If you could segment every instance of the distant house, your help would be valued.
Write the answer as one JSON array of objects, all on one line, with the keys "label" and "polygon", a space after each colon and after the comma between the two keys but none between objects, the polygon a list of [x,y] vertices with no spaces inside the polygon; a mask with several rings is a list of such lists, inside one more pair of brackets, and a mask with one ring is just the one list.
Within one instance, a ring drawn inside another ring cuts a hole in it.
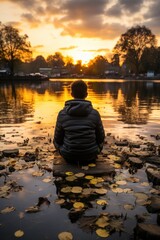
[{"label": "distant house", "polygon": [[46,75],[50,77],[52,74],[52,68],[39,68],[39,72],[42,74]]},{"label": "distant house", "polygon": [[147,78],[151,78],[154,77],[154,71],[148,71],[147,74]]}]

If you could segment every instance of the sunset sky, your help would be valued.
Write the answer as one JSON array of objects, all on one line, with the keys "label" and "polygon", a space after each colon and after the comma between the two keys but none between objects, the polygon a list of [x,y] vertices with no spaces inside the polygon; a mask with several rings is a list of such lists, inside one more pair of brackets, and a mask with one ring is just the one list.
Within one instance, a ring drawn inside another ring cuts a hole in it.
[{"label": "sunset sky", "polygon": [[112,50],[120,36],[123,33],[130,27],[138,25],[144,25],[151,29],[152,33],[155,34],[158,40],[158,45],[160,45],[160,0],[0,0],[0,21],[4,24],[10,24],[19,29],[22,34],[27,34],[32,47],[33,47],[34,57],[38,55],[42,55],[45,57],[56,52],[60,52],[65,56],[71,56],[76,61],[81,59],[83,63],[87,63],[89,59],[91,59],[98,55],[109,56]]}]

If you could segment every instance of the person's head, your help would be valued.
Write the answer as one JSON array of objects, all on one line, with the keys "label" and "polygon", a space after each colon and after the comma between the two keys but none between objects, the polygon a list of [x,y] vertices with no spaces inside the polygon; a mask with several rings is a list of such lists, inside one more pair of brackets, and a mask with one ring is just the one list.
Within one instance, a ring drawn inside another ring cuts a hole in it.
[{"label": "person's head", "polygon": [[71,94],[73,98],[84,99],[86,98],[88,94],[87,91],[87,84],[82,80],[76,80],[78,81],[74,81],[71,86]]}]

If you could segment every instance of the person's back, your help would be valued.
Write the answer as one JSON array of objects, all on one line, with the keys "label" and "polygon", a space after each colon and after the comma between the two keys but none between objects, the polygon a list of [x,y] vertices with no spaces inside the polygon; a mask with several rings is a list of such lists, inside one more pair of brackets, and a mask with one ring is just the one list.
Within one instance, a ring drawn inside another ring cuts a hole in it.
[{"label": "person's back", "polygon": [[85,82],[81,80],[73,82],[71,88],[72,92],[72,96],[74,99],[66,101],[63,109],[59,112],[55,129],[54,138],[53,142],[56,148],[64,158],[69,161],[76,162],[76,161],[89,162],[96,159],[97,155],[101,150],[102,148],[105,135],[101,119],[98,111],[93,108],[91,102],[84,99],[87,97],[87,86]]}]

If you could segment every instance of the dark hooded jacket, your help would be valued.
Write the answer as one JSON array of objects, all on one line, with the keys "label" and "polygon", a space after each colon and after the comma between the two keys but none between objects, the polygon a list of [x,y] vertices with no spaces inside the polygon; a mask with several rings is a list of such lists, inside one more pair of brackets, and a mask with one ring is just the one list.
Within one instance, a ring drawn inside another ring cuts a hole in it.
[{"label": "dark hooded jacket", "polygon": [[54,138],[53,142],[55,146],[60,152],[60,153],[65,159],[72,160],[91,160],[95,159],[97,155],[102,149],[103,144],[105,135],[104,130],[100,116],[99,112],[93,108],[91,102],[86,100],[76,99],[66,101],[63,110],[60,111],[58,115],[55,129]]}]

